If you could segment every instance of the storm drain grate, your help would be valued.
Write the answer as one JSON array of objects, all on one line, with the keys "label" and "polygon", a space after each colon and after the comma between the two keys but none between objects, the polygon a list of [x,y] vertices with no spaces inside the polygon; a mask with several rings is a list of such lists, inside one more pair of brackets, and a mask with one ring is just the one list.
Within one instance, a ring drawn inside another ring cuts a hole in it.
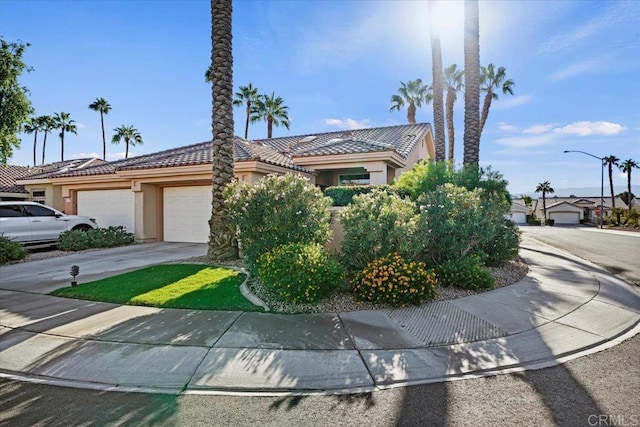
[{"label": "storm drain grate", "polygon": [[505,336],[507,332],[499,327],[464,310],[448,302],[439,302],[418,307],[390,310],[384,310],[386,314],[402,328],[423,342],[427,347],[483,340]]}]

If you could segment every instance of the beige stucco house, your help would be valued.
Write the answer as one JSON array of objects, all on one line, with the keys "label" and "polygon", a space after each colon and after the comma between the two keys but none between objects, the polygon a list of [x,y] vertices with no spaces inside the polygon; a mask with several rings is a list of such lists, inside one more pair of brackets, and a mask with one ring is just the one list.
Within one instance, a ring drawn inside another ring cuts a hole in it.
[{"label": "beige stucco house", "polygon": [[[68,213],[86,215],[97,219],[99,226],[122,225],[135,234],[138,242],[160,241],[207,242],[211,203],[211,141],[195,144],[122,160],[24,177],[16,181],[31,194],[39,187],[52,196],[45,203]],[[430,124],[423,123],[249,141],[236,137],[234,144],[234,177],[241,181],[252,183],[269,174],[279,175],[293,173],[303,176],[322,188],[342,184],[388,184],[419,160],[434,157],[434,147]]]},{"label": "beige stucco house", "polygon": [[[566,197],[560,197],[554,196],[546,199],[547,211],[547,217],[554,220],[556,224],[577,224],[582,221],[596,223],[597,224],[601,201],[600,197],[578,197],[574,196]],[[537,218],[544,218],[542,197],[536,201],[535,214]],[[604,205],[604,217],[609,216],[611,209],[611,197],[604,197],[603,201]],[[627,206],[621,198],[615,197],[615,204],[617,208],[627,209]]]}]

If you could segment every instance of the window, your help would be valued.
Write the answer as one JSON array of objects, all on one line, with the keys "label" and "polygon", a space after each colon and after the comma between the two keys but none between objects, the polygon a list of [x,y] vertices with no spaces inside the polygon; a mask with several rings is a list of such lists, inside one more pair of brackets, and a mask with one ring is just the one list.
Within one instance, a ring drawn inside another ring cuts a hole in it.
[{"label": "window", "polygon": [[44,204],[46,199],[46,194],[45,190],[33,190],[32,193],[32,201],[37,203]]},{"label": "window", "polygon": [[360,174],[339,175],[339,185],[366,185],[370,184],[370,173],[364,173]]},{"label": "window", "polygon": [[26,205],[25,209],[27,216],[34,217],[56,217],[56,212],[46,207],[42,206]]},{"label": "window", "polygon": [[0,217],[4,218],[11,217],[22,217],[24,216],[21,208],[20,205],[6,205],[4,206],[0,206]]}]

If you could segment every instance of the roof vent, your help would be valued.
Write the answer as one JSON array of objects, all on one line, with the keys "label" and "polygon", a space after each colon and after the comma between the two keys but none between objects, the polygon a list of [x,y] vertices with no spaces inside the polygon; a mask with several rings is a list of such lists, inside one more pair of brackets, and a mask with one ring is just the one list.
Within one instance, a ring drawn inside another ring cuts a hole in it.
[{"label": "roof vent", "polygon": [[310,135],[305,137],[300,140],[300,143],[305,143],[313,141],[318,138],[318,137],[314,135]]},{"label": "roof vent", "polygon": [[341,135],[341,137],[349,137],[353,136],[353,132],[351,130],[348,130],[344,131]]},{"label": "roof vent", "polygon": [[326,143],[330,144],[342,142],[344,140],[341,138],[334,138],[332,139],[331,139]]}]

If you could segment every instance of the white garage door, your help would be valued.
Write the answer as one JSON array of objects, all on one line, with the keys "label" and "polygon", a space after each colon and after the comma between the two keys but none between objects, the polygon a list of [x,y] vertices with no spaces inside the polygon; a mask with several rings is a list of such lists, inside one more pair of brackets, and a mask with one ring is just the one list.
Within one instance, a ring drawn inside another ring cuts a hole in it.
[{"label": "white garage door", "polygon": [[117,226],[124,226],[128,232],[134,233],[134,193],[129,189],[114,190],[79,191],[77,194],[78,214],[95,218],[100,227]]},{"label": "white garage door", "polygon": [[175,242],[182,242],[205,243],[208,241],[209,231],[209,221],[211,214],[212,195],[210,186],[195,186],[193,187],[169,187],[164,189],[163,199],[164,231],[164,241]]},{"label": "white garage door", "polygon": [[526,222],[526,213],[522,212],[513,212],[511,218],[514,223],[519,224],[525,224]]},{"label": "white garage door", "polygon": [[579,224],[580,214],[576,212],[549,212],[549,219],[554,219],[556,224]]}]

